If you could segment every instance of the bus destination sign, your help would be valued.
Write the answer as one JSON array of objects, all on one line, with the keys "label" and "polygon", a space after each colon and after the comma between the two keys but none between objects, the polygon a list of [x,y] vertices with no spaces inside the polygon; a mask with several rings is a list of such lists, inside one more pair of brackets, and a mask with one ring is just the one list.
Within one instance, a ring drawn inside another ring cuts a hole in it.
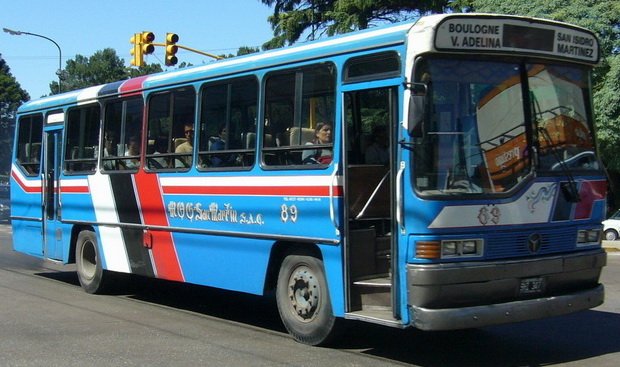
[{"label": "bus destination sign", "polygon": [[435,47],[440,50],[477,51],[498,52],[515,51],[542,54],[585,61],[595,63],[599,62],[599,47],[598,42],[594,35],[586,31],[554,24],[525,22],[517,19],[452,17],[445,20],[438,27],[435,40]]}]

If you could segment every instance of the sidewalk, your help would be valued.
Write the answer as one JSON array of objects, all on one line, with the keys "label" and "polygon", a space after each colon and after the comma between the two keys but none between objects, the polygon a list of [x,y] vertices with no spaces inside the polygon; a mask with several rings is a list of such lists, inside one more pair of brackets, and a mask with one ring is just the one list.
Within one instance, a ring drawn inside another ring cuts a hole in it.
[{"label": "sidewalk", "polygon": [[606,251],[609,252],[620,252],[620,241],[602,241],[602,244]]}]

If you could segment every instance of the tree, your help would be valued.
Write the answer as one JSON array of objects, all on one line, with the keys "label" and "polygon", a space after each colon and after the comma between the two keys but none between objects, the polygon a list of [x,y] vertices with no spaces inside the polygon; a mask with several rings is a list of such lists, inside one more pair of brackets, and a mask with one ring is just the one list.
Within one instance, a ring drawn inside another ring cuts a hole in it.
[{"label": "tree", "polygon": [[[125,62],[117,56],[116,51],[110,48],[95,52],[91,57],[86,57],[78,54],[75,58],[67,61],[65,70],[63,72],[64,80],[62,86],[64,92],[107,83],[162,71],[160,64],[148,64],[137,69],[131,69],[124,66]],[[50,84],[51,94],[57,94],[58,90],[58,82],[53,80]]]},{"label": "tree", "polygon": [[0,53],[0,173],[6,174],[10,170],[11,154],[11,150],[13,138],[13,130],[15,118],[15,112],[20,105],[31,98],[26,91],[22,89],[20,85],[12,75],[8,66]]},{"label": "tree", "polygon": [[[160,64],[156,64],[155,63],[151,64],[145,64],[145,65],[138,68],[139,69],[128,67],[130,68],[126,68],[127,74],[128,77],[131,78],[151,74],[162,72],[163,70]],[[182,68],[184,63],[180,63],[182,64],[178,68]]]},{"label": "tree", "polygon": [[609,69],[604,80],[599,86],[594,95],[594,108],[596,117],[598,142],[602,158],[607,168],[614,171],[620,171],[620,162],[617,158],[620,152],[620,56],[614,55],[608,57],[606,64],[609,65]]},{"label": "tree", "polygon": [[272,49],[292,44],[298,41],[308,29],[307,39],[315,39],[325,34],[329,36],[361,29],[365,29],[378,23],[402,21],[416,17],[422,14],[442,12],[449,8],[449,0],[421,0],[415,1],[405,0],[266,0],[260,0],[263,4],[274,7],[274,14],[268,18],[274,32],[274,38],[262,45],[264,49]]},{"label": "tree", "polygon": [[218,55],[219,57],[224,58],[229,58],[255,53],[260,51],[260,49],[255,47],[245,46],[241,46],[237,51],[236,55],[231,54],[225,55],[227,54],[222,54]]}]

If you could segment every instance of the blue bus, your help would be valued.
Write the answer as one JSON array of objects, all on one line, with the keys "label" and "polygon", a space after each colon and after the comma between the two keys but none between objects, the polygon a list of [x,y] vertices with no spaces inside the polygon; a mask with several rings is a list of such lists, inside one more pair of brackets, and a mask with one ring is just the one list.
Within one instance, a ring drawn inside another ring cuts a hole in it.
[{"label": "blue bus", "polygon": [[86,293],[106,292],[113,272],[128,273],[261,295],[273,293],[285,328],[298,341],[313,345],[329,343],[345,318],[400,328],[415,327],[424,330],[465,329],[565,314],[598,306],[604,301],[604,287],[598,281],[607,257],[601,245],[607,186],[606,177],[595,148],[590,73],[599,60],[599,44],[594,34],[582,28],[547,20],[500,15],[454,14],[423,17],[415,22],[380,27],[289,47],[83,89],[28,102],[19,108],[11,174],[11,216],[15,251],[76,266],[79,280]]}]

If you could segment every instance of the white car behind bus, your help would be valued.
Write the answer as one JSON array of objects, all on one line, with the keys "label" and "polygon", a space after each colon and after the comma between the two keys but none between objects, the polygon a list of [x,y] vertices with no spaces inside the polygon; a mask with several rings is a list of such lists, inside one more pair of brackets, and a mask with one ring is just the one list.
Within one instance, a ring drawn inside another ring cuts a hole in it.
[{"label": "white car behind bus", "polygon": [[605,240],[611,241],[618,240],[620,232],[620,210],[618,210],[610,217],[606,220],[602,222],[604,228]]}]

